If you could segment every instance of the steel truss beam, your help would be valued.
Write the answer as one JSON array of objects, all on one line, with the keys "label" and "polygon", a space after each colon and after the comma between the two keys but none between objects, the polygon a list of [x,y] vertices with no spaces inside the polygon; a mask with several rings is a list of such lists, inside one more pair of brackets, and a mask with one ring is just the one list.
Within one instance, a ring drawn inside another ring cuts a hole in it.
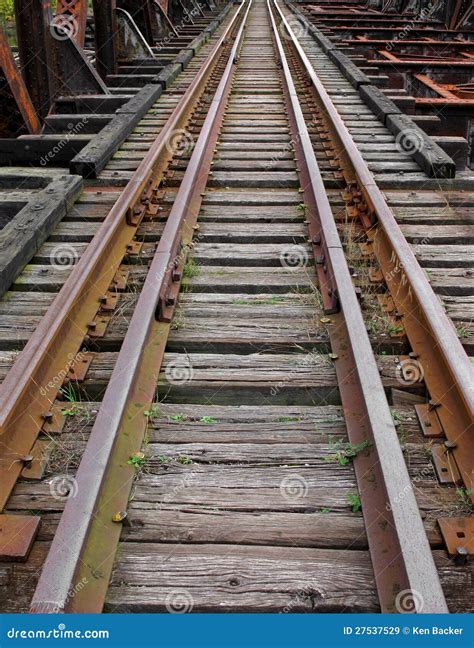
[{"label": "steel truss beam", "polygon": [[39,116],[44,118],[49,110],[52,98],[52,94],[48,69],[48,58],[51,47],[52,37],[49,28],[52,18],[50,5],[40,0],[15,0],[14,4],[19,56],[23,77],[32,101]]},{"label": "steel truss beam", "polygon": [[155,7],[151,0],[117,0],[117,7],[128,12],[134,20],[143,36],[149,45],[154,45],[154,35],[157,30],[157,25]]},{"label": "steel truss beam", "polygon": [[0,25],[0,96],[2,96],[2,103],[0,111],[0,137],[14,137],[25,132],[32,134],[38,133],[40,129],[40,122],[22,77],[19,71],[4,31]]},{"label": "steel truss beam", "polygon": [[105,79],[107,75],[111,75],[116,74],[117,70],[118,46],[118,26],[116,12],[116,0],[93,0],[94,23],[95,39],[96,63],[96,68],[100,76]]},{"label": "steel truss beam", "polygon": [[59,25],[68,33],[70,37],[74,39],[77,45],[82,48],[84,46],[88,7],[88,0],[58,0],[55,18],[53,20],[55,24]]}]

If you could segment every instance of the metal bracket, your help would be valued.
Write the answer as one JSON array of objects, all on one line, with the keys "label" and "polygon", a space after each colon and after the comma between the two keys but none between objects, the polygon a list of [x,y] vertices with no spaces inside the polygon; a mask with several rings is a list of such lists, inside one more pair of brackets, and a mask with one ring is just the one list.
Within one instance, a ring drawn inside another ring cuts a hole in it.
[{"label": "metal bracket", "polygon": [[146,205],[136,205],[131,207],[127,210],[126,219],[127,224],[131,226],[138,226],[146,213],[147,207]]},{"label": "metal bracket", "polygon": [[56,15],[53,22],[64,28],[76,42],[80,48],[84,47],[85,36],[87,17],[88,4],[87,0],[58,0],[56,11]]},{"label": "metal bracket", "polygon": [[95,339],[104,337],[107,328],[110,323],[111,319],[110,314],[104,314],[95,317],[93,321],[89,323],[87,332],[88,338]]},{"label": "metal bracket", "polygon": [[430,438],[438,439],[444,437],[444,430],[435,409],[429,403],[415,404],[415,411],[424,436]]},{"label": "metal bracket", "polygon": [[369,281],[372,283],[383,283],[383,274],[381,270],[372,267],[369,271]]},{"label": "metal bracket", "polygon": [[51,39],[51,67],[50,72],[53,89],[55,97],[61,95],[65,96],[78,94],[111,94],[99,75],[90,63],[82,50],[63,28],[53,22],[51,26],[51,33],[56,36]]},{"label": "metal bracket", "polygon": [[61,434],[64,428],[66,420],[66,416],[62,412],[62,406],[58,405],[53,405],[48,412],[43,415],[44,422],[40,432],[50,435],[57,435]]},{"label": "metal bracket", "polygon": [[129,270],[119,269],[116,273],[111,283],[114,290],[118,292],[122,292],[126,290],[128,280],[130,272]]},{"label": "metal bracket", "polygon": [[0,516],[0,560],[16,561],[23,562],[27,559],[40,526],[41,521],[39,516],[29,515],[14,515],[4,514]]},{"label": "metal bracket", "polygon": [[432,448],[432,456],[433,464],[437,474],[439,482],[442,484],[462,484],[462,479],[453,456],[444,444],[435,444]]},{"label": "metal bracket", "polygon": [[129,243],[128,243],[126,248],[127,252],[127,257],[135,256],[139,256],[142,250],[143,246],[143,242],[139,241],[133,241]]},{"label": "metal bracket", "polygon": [[120,39],[119,42],[119,57],[124,60],[151,59],[156,58],[148,43],[130,13],[120,8],[116,8],[116,14],[118,23]]},{"label": "metal bracket", "polygon": [[457,564],[465,564],[470,556],[474,555],[474,517],[446,517],[437,519],[441,533],[450,557],[454,557]]},{"label": "metal bracket", "polygon": [[160,292],[156,312],[156,320],[168,323],[172,321],[173,314],[177,303],[187,255],[187,251],[185,247],[183,249],[181,239],[176,246],[176,250],[174,254],[174,261],[173,266],[167,268]]},{"label": "metal bracket", "polygon": [[26,480],[33,481],[41,480],[44,475],[50,454],[51,454],[51,443],[49,440],[41,439],[36,441],[30,453],[31,457],[31,461],[23,469],[21,473],[21,478]]},{"label": "metal bracket", "polygon": [[79,356],[71,365],[69,370],[69,374],[64,382],[84,382],[87,372],[93,359],[95,354],[91,352],[81,352]]},{"label": "metal bracket", "polygon": [[116,292],[108,291],[105,295],[100,298],[100,305],[101,303],[100,310],[102,312],[111,312],[115,310],[117,305],[118,299],[118,295]]}]

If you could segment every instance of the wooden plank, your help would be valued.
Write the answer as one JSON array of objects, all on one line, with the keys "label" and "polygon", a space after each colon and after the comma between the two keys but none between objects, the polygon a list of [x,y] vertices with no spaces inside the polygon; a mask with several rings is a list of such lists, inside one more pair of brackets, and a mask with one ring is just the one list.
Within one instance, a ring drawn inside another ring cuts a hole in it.
[{"label": "wooden plank", "polygon": [[55,176],[49,178],[46,188],[35,195],[32,201],[23,207],[15,216],[0,232],[0,295],[4,293],[47,238],[82,190],[82,180],[77,176],[64,175],[59,177]]},{"label": "wooden plank", "polygon": [[[153,612],[166,610],[166,601],[174,587],[187,592],[194,611],[242,612],[247,611],[273,612],[292,611],[330,612],[340,610],[355,612],[378,611],[378,606],[374,590],[372,571],[368,553],[360,551],[345,552],[315,549],[288,548],[284,551],[279,547],[254,547],[234,545],[201,545],[194,547],[183,545],[156,545],[144,543],[125,543],[108,594],[107,606]],[[472,591],[472,566],[465,572],[446,561],[445,552],[435,552],[435,558],[440,568],[442,584],[448,589],[453,609],[466,609],[466,592]],[[453,581],[463,581],[463,591],[457,593]]]},{"label": "wooden plank", "polygon": [[[373,588],[370,560],[367,552],[341,552],[325,550],[288,548],[282,552],[281,548],[215,545],[200,545],[198,550],[182,545],[154,545],[126,543],[108,594],[108,604],[133,606],[137,601],[138,577],[142,587],[140,609],[157,611],[166,609],[165,600],[170,591],[170,583],[190,591],[195,611],[282,611],[300,591],[309,592],[295,603],[295,611],[331,610],[341,606],[351,610],[377,611],[376,597]],[[153,573],[148,567],[150,551],[155,554],[155,560],[164,568]],[[121,580],[127,583],[120,594],[116,588]],[[130,575],[130,565],[134,563],[134,573]],[[144,593],[150,594],[145,602]]]}]

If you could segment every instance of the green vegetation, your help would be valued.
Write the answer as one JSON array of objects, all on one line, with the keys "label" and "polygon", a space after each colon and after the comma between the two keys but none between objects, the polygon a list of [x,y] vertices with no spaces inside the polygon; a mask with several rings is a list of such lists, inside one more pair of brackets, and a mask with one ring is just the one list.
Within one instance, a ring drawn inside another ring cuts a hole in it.
[{"label": "green vegetation", "polygon": [[355,513],[361,510],[361,503],[360,496],[357,494],[348,493],[347,496],[347,500],[353,512]]},{"label": "green vegetation", "polygon": [[186,415],[182,413],[176,413],[178,414],[171,415],[169,418],[170,420],[175,421],[182,421],[186,419]]},{"label": "green vegetation", "polygon": [[183,270],[183,277],[189,278],[193,278],[199,274],[199,266],[197,262],[191,257],[190,256],[187,260]]},{"label": "green vegetation", "polygon": [[207,423],[211,424],[216,423],[216,419],[210,416],[203,416],[202,418],[201,416],[200,422]]},{"label": "green vegetation", "polygon": [[246,305],[250,306],[257,305],[275,305],[284,302],[285,297],[277,295],[272,295],[271,297],[258,299],[254,299],[248,298],[250,299],[237,298],[232,301],[233,304],[240,305]]},{"label": "green vegetation", "polygon": [[146,461],[144,453],[140,452],[139,453],[133,454],[129,459],[127,462],[128,464],[133,466],[136,470],[139,470],[145,465]]},{"label": "green vegetation", "polygon": [[456,330],[459,338],[461,338],[461,339],[469,337],[469,332],[466,326],[464,325],[459,325]]},{"label": "green vegetation", "polygon": [[[9,20],[12,20],[14,16],[14,0],[0,0],[0,21],[3,27],[3,23]],[[54,15],[56,8],[57,4],[57,0],[51,0],[51,6],[52,12]]]},{"label": "green vegetation", "polygon": [[390,409],[391,413],[400,443],[401,445],[405,445],[408,439],[408,432],[404,426],[405,420],[401,414],[394,409]]},{"label": "green vegetation", "polygon": [[64,416],[72,417],[76,415],[78,413],[79,409],[77,405],[75,404],[71,404],[71,406],[67,407],[61,408],[61,414]]},{"label": "green vegetation", "polygon": [[176,458],[176,460],[177,462],[184,465],[188,465],[193,463],[193,461],[191,458],[184,456],[180,456]]},{"label": "green vegetation", "polygon": [[470,513],[472,509],[471,498],[472,491],[464,487],[456,487],[456,495],[460,505],[461,510],[467,513]]},{"label": "green vegetation", "polygon": [[158,457],[158,459],[159,463],[164,464],[168,464],[174,461],[183,465],[188,465],[193,463],[193,460],[191,458],[184,456],[173,457],[164,455],[162,455]]},{"label": "green vegetation", "polygon": [[60,394],[61,393],[65,400],[71,403],[77,402],[80,399],[76,393],[74,386],[71,382],[69,382],[59,389]]},{"label": "green vegetation", "polygon": [[144,416],[149,417],[156,417],[160,415],[159,405],[157,403],[153,403],[150,409],[144,411]]},{"label": "green vegetation", "polygon": [[0,21],[3,25],[7,20],[11,20],[13,16],[14,11],[13,6],[13,0],[0,0]]},{"label": "green vegetation", "polygon": [[357,455],[371,445],[367,439],[358,444],[346,443],[339,441],[332,445],[336,453],[325,458],[326,461],[339,463],[340,466],[345,466],[352,462]]}]

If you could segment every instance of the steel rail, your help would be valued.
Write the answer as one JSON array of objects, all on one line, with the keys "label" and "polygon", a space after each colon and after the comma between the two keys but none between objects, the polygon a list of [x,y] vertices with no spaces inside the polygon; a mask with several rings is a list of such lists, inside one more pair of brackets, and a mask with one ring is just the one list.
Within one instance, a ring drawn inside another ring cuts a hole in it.
[{"label": "steel rail", "polygon": [[[140,450],[147,424],[144,412],[153,401],[169,329],[172,311],[164,317],[160,301],[165,287],[167,296],[166,308],[172,306],[167,284],[169,280],[177,294],[186,257],[186,247],[192,239],[194,230],[230,91],[246,21],[253,0],[249,0],[240,26],[224,72],[212,101],[158,245],[113,371],[76,476],[77,494],[67,502],[43,569],[31,606],[31,612],[100,612],[103,606],[123,521],[134,477],[134,468],[126,463],[131,455]],[[76,582],[85,582],[86,586],[71,599],[70,594]],[[169,277],[170,269],[175,276]]]},{"label": "steel rail", "polygon": [[[412,591],[414,600],[423,602],[417,611],[436,613],[447,612],[447,606],[388,403],[345,256],[291,73],[272,10],[272,3],[284,26],[288,26],[275,0],[266,0],[271,20],[285,87],[294,143],[307,207],[307,219],[322,293],[326,292],[331,299],[336,292],[341,312],[331,318],[332,324],[328,328],[333,349],[336,353],[335,363],[349,438],[353,443],[369,440],[374,444],[367,456],[359,454],[354,461],[379,599],[383,612],[397,612],[397,595],[408,587]],[[376,481],[368,478],[371,473]],[[332,310],[337,309],[333,301]]]},{"label": "steel rail", "polygon": [[0,511],[4,508],[23,466],[22,457],[29,454],[56,397],[61,383],[60,378],[66,376],[70,367],[80,348],[89,325],[95,316],[110,286],[152,196],[152,192],[172,156],[172,151],[169,143],[186,123],[190,113],[197,102],[221,54],[221,47],[233,32],[241,16],[241,7],[238,7],[228,26],[211,51],[205,62],[112,208],[9,372],[0,388]]},{"label": "steel rail", "polygon": [[370,215],[376,217],[374,249],[397,310],[403,314],[403,324],[431,397],[431,407],[435,408],[450,445],[450,449],[472,500],[474,503],[474,470],[472,458],[474,454],[474,371],[453,326],[403,234],[390,208],[343,121],[280,8],[277,3],[277,9],[292,41],[296,52],[315,91],[321,108],[331,125],[332,130],[338,141],[338,154],[345,162],[362,190]]}]

